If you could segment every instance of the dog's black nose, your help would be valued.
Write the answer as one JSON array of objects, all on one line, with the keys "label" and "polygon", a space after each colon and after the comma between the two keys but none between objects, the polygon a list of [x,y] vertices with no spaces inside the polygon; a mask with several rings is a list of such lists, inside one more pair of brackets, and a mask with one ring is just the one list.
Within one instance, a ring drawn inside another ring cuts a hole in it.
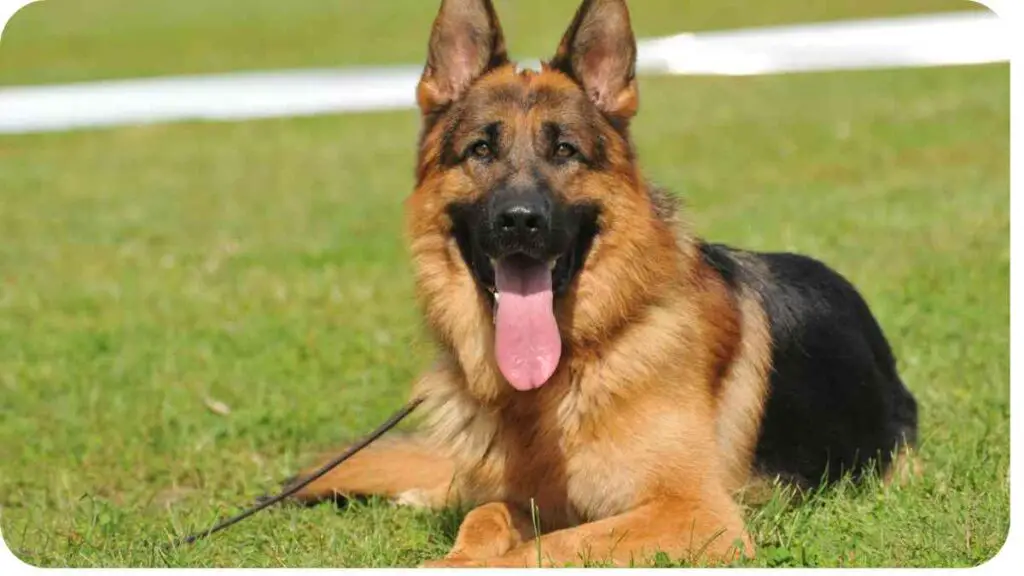
[{"label": "dog's black nose", "polygon": [[547,226],[546,217],[534,207],[523,204],[516,204],[509,207],[498,215],[497,229],[504,234],[514,234],[527,237],[541,233]]},{"label": "dog's black nose", "polygon": [[520,252],[539,257],[545,250],[551,227],[550,203],[539,193],[527,192],[504,195],[491,206],[491,229],[500,252],[509,253]]}]

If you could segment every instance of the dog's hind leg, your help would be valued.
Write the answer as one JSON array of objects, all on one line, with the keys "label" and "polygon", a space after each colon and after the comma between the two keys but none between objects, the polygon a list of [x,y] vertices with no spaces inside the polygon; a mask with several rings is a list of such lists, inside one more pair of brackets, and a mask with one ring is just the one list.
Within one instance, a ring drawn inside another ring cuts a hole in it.
[{"label": "dog's hind leg", "polygon": [[[322,501],[365,496],[381,496],[400,504],[439,509],[449,503],[453,466],[450,460],[432,450],[423,442],[412,436],[394,438],[382,438],[356,454],[321,478],[304,488],[293,497],[298,502],[311,504]],[[305,470],[296,476],[295,480],[301,480],[319,469],[319,465]],[[328,462],[329,458],[324,457],[321,462]]]}]

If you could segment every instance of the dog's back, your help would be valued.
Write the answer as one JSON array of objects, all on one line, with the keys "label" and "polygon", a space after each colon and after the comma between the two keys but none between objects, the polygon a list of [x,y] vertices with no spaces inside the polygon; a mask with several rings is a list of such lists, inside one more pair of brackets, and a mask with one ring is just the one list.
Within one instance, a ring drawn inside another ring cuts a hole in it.
[{"label": "dog's back", "polygon": [[714,267],[734,289],[747,288],[758,294],[769,323],[772,346],[772,371],[755,454],[755,467],[760,474],[777,475],[807,487],[840,478],[845,472],[859,478],[873,459],[886,470],[898,449],[915,445],[917,426],[917,404],[898,376],[891,348],[863,298],[846,279],[817,260],[796,254],[747,252],[718,244],[703,244],[701,248],[705,261]]}]

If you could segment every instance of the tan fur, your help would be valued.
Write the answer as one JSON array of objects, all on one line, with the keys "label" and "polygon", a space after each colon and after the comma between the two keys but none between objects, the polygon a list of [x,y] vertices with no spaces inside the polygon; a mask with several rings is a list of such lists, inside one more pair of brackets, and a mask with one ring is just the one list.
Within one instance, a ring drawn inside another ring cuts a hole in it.
[{"label": "tan fur", "polygon": [[758,297],[745,290],[740,293],[739,307],[742,313],[740,350],[723,379],[718,395],[717,415],[717,436],[727,471],[727,485],[730,491],[740,490],[748,483],[754,457],[754,452],[763,413],[770,371],[771,342],[766,315]]},{"label": "tan fur", "polygon": [[444,562],[451,563],[452,561],[471,562],[475,559],[500,557],[519,547],[536,535],[532,522],[532,518],[527,516],[521,511],[502,502],[493,502],[476,508],[467,515],[459,529],[454,546]]},{"label": "tan fur", "polygon": [[894,485],[899,486],[905,485],[920,477],[923,473],[923,467],[919,459],[911,447],[904,445],[899,448],[897,453],[883,475],[882,480],[883,485],[890,486]]},{"label": "tan fur", "polygon": [[[419,299],[427,324],[439,345],[439,362],[414,386],[413,395],[425,399],[422,445],[382,447],[347,463],[304,495],[312,499],[331,491],[380,493],[438,506],[457,501],[481,506],[467,516],[449,558],[431,565],[521,566],[536,562],[538,546],[545,565],[592,560],[620,564],[642,561],[661,550],[676,558],[726,560],[754,551],[732,493],[747,483],[767,385],[771,349],[765,314],[755,295],[733,292],[700,256],[695,238],[677,221],[674,203],[643,182],[630,144],[608,118],[625,123],[637,110],[637,91],[631,75],[608,83],[608,74],[632,72],[618,62],[602,66],[574,54],[582,48],[570,29],[554,63],[538,73],[522,73],[503,61],[485,70],[472,68],[486,46],[455,46],[469,56],[428,65],[419,94],[425,120],[417,171],[418,186],[406,202],[407,230]],[[448,205],[475,199],[494,178],[513,178],[541,123],[551,118],[587,129],[580,146],[601,146],[606,160],[601,170],[559,170],[546,174],[564,202],[596,202],[601,206],[600,231],[573,286],[555,305],[564,355],[555,373],[541,389],[519,393],[506,382],[494,361],[492,303],[475,282],[453,238]],[[509,164],[488,168],[442,169],[445,140],[463,145],[474,137],[455,118],[502,117],[508,126]],[[594,9],[621,28],[621,0],[588,0],[573,26],[591,33]],[[482,0],[446,0],[435,29],[457,29],[449,20],[488,3]],[[576,61],[593,64],[593,76],[575,80],[555,69]],[[504,50],[497,22],[497,39],[480,12],[474,12],[476,34]],[[543,92],[547,103],[524,109],[515,103]],[[450,38],[434,36],[430,54],[441,54]],[[542,536],[536,542],[531,515],[534,506]],[[444,66],[471,66],[457,69],[444,81]],[[466,89],[463,78],[469,72],[479,77]],[[589,97],[606,115],[597,115],[585,101]]]},{"label": "tan fur", "polygon": [[[314,502],[338,496],[349,496],[374,494],[388,497],[402,504],[431,508],[441,508],[455,501],[451,491],[453,463],[438,452],[431,452],[428,446],[419,439],[410,437],[401,439],[385,438],[379,440],[366,449],[357,453],[345,463],[303,489],[295,498],[304,502]],[[303,471],[300,477],[305,477],[320,466]]]}]

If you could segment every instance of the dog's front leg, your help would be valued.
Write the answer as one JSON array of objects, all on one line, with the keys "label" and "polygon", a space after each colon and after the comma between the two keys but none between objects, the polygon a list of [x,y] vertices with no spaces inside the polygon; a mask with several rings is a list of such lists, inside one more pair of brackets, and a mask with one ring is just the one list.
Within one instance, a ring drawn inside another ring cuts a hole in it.
[{"label": "dog's front leg", "polygon": [[492,502],[473,509],[465,518],[460,526],[454,545],[448,555],[443,559],[424,563],[422,567],[443,567],[461,563],[500,557],[515,549],[535,536],[531,521],[521,510],[504,502]]},{"label": "dog's front leg", "polygon": [[[754,549],[746,533],[737,506],[725,493],[692,500],[666,498],[651,502],[626,513],[569,529],[560,530],[526,542],[501,555],[484,559],[455,556],[423,565],[427,567],[511,567],[579,565],[585,563],[609,563],[619,566],[642,564],[659,552],[664,552],[673,560],[716,563],[733,561],[741,554],[752,556]],[[465,524],[460,530],[460,537],[472,527]]]},{"label": "dog's front leg", "polygon": [[[393,437],[381,439],[294,495],[294,500],[308,504],[339,497],[368,496],[382,496],[400,504],[435,509],[453,503],[456,497],[450,492],[454,466],[450,460],[415,437]],[[310,467],[296,477],[303,478],[320,467]]]}]

